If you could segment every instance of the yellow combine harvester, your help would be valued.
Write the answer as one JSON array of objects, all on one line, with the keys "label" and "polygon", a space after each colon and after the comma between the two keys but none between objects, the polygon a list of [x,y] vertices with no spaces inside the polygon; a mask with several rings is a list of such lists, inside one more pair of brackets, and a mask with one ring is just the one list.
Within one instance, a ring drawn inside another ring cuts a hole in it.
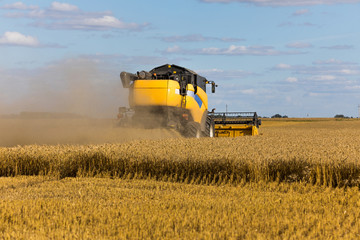
[{"label": "yellow combine harvester", "polygon": [[[217,118],[220,113],[208,113],[208,98],[206,85],[210,83],[212,94],[217,86],[213,81],[209,81],[195,72],[186,68],[175,65],[166,64],[155,68],[150,71],[141,71],[134,74],[126,72],[121,72],[120,76],[123,87],[129,89],[129,100],[130,110],[124,107],[120,107],[118,117],[120,125],[127,126],[141,126],[146,128],[167,127],[175,128],[185,136],[190,137],[199,137],[204,136],[211,137],[228,135],[230,137],[245,135],[245,129],[250,122],[243,123],[239,122],[227,123],[221,124]],[[259,124],[255,123],[256,129],[252,130],[255,136]],[[240,132],[240,128],[244,129]],[[229,134],[225,133],[226,130]]]},{"label": "yellow combine harvester", "polygon": [[134,74],[125,72],[121,72],[120,77],[124,88],[129,88],[129,103],[131,110],[124,108],[119,108],[119,113],[120,123],[124,124],[139,125],[146,128],[163,127],[171,127],[176,129],[184,135],[188,137],[214,136],[214,124],[211,117],[208,116],[208,97],[206,91],[206,85],[210,83],[213,94],[216,86],[213,81],[209,81],[195,72],[180,66],[167,64],[155,68],[150,71],[141,71]]},{"label": "yellow combine harvester", "polygon": [[213,119],[215,126],[215,137],[234,137],[243,136],[247,135],[254,136],[259,134],[258,130],[261,123],[261,119],[259,119],[256,112],[219,112],[217,113],[210,113]]}]

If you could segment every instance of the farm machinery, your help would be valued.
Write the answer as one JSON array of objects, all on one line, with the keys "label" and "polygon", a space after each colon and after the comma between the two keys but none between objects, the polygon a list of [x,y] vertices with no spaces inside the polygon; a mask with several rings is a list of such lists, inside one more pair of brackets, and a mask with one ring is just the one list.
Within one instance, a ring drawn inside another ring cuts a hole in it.
[{"label": "farm machinery", "polygon": [[209,81],[195,72],[186,68],[175,65],[166,64],[155,68],[150,71],[140,71],[135,74],[126,72],[121,72],[120,76],[123,87],[129,89],[129,102],[130,108],[120,107],[118,115],[119,125],[124,126],[140,126],[146,128],[168,127],[176,129],[186,137],[194,137],[198,138],[203,136],[212,137],[235,137],[245,135],[258,135],[258,128],[261,123],[258,119],[256,113],[251,117],[246,113],[217,113],[208,111],[208,98],[206,85],[211,85],[211,92],[214,93],[217,86],[214,81]]},{"label": "farm machinery", "polygon": [[216,113],[209,113],[213,120],[215,125],[215,137],[236,137],[241,136],[250,135],[254,136],[259,134],[258,130],[261,123],[261,119],[259,119],[256,112],[218,112]]}]

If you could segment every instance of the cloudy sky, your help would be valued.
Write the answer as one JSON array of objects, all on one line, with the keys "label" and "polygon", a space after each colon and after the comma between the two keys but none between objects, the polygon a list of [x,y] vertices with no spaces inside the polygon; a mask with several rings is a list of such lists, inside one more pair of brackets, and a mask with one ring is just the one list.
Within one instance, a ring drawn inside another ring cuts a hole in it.
[{"label": "cloudy sky", "polygon": [[360,0],[167,0],[136,0],[132,1],[118,0],[96,1],[82,0],[61,2],[41,0],[37,1],[20,1],[0,0],[0,114],[17,113],[23,111],[67,111],[100,116],[115,116],[118,106],[126,104],[126,92],[121,87],[119,76],[120,71],[135,72],[139,70],[150,70],[154,67],[168,63],[187,67],[216,82],[219,86],[215,94],[209,94],[209,108],[215,108],[219,111],[225,110],[227,104],[228,111],[257,111],[260,116],[271,116],[277,113],[294,117],[332,117],[336,114],[357,117],[360,100]]}]

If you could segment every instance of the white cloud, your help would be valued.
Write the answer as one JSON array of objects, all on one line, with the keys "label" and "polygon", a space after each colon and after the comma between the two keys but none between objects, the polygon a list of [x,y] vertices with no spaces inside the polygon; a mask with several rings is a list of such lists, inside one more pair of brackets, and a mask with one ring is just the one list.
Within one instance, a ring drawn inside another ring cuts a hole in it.
[{"label": "white cloud", "polygon": [[215,38],[213,39],[225,42],[236,42],[245,41],[245,39],[241,38],[229,38],[226,37],[222,38]]},{"label": "white cloud", "polygon": [[323,48],[333,50],[347,50],[352,49],[355,47],[351,45],[348,45],[344,44],[346,45],[336,45],[325,47],[321,47]]},{"label": "white cloud", "polygon": [[275,69],[291,69],[292,67],[292,66],[288,64],[280,63],[281,64],[277,64],[275,67]]},{"label": "white cloud", "polygon": [[332,58],[327,60],[321,61],[315,61],[314,64],[324,65],[324,64],[328,65],[326,64],[343,64],[343,62],[339,60]]},{"label": "white cloud", "polygon": [[270,70],[275,71],[284,71],[280,74],[287,74],[286,72],[290,71],[291,76],[284,76],[284,81],[278,83],[277,88],[285,92],[304,92],[304,96],[323,97],[338,95],[346,96],[350,98],[350,94],[357,96],[359,89],[358,87],[360,79],[358,77],[360,73],[360,66],[358,63],[354,63],[338,60],[340,59],[331,58],[326,60],[318,60],[309,65],[292,65],[291,67],[284,64],[278,64]]},{"label": "white cloud", "polygon": [[38,22],[33,25],[39,27],[44,27],[48,29],[61,29],[84,30],[108,30],[113,29],[140,30],[148,25],[147,23],[143,24],[131,23],[127,23],[120,20],[113,16],[106,15],[99,17],[71,17],[66,20],[58,20],[48,24],[46,23]]},{"label": "white cloud", "polygon": [[219,80],[221,81],[226,79],[227,80],[237,80],[245,78],[250,76],[255,75],[254,73],[242,70],[226,70],[214,68],[213,69],[197,70],[195,71],[198,73],[209,79],[217,81]]},{"label": "white cloud", "polygon": [[227,48],[222,48],[212,47],[196,49],[183,49],[177,46],[172,47],[168,48],[163,52],[167,53],[190,54],[199,55],[235,55],[233,56],[242,55],[265,56],[283,55],[302,54],[301,52],[295,51],[280,51],[270,46],[243,46],[231,45]]},{"label": "white cloud", "polygon": [[28,6],[22,2],[16,2],[12,4],[7,4],[0,8],[4,9],[19,10],[33,10],[38,8],[38,6],[33,6],[35,5]]},{"label": "white cloud", "polygon": [[302,9],[298,10],[293,13],[293,16],[299,16],[304,15],[309,13],[309,9]]},{"label": "white cloud", "polygon": [[110,11],[102,12],[87,12],[83,11],[76,6],[66,3],[56,2],[52,2],[51,7],[42,9],[36,8],[31,9],[27,7],[26,12],[18,10],[21,7],[25,8],[24,4],[19,3],[17,8],[12,8],[18,11],[16,11],[5,14],[4,16],[10,18],[28,18],[34,20],[30,25],[34,27],[39,27],[49,29],[59,29],[82,30],[103,30],[118,29],[137,30],[141,30],[150,24],[146,23],[140,24],[137,23],[125,22],[113,16]]},{"label": "white cloud", "polygon": [[265,56],[278,55],[295,54],[299,54],[299,52],[284,52],[277,50],[270,46],[242,46],[232,45],[227,48],[203,48],[200,52],[201,54],[220,55],[250,55]]},{"label": "white cloud", "polygon": [[[249,88],[241,89],[241,86],[240,86],[236,84],[229,84],[231,85],[225,84],[221,84],[222,89],[223,90],[218,90],[218,95],[220,92],[221,91],[222,96],[220,97],[224,98],[224,97],[228,99],[239,99],[239,96],[242,95],[254,95],[258,94],[263,90],[256,89],[256,92],[254,88]],[[243,88],[245,87],[243,86],[242,86]]]},{"label": "white cloud", "polygon": [[348,90],[360,90],[360,85],[356,85],[352,86],[346,86],[345,89]]},{"label": "white cloud", "polygon": [[244,94],[254,94],[255,92],[255,90],[253,89],[247,89],[239,91]]},{"label": "white cloud", "polygon": [[326,81],[326,80],[330,81],[335,79],[335,78],[344,80],[350,80],[352,76],[356,76],[360,74],[360,68],[359,64],[350,62],[345,62],[337,59],[331,58],[332,59],[314,61],[311,66],[301,65],[295,65],[291,66],[286,64],[279,64],[272,68],[272,70],[291,70],[293,75],[306,75],[310,76],[310,80]]},{"label": "white cloud", "polygon": [[204,74],[219,73],[223,73],[224,71],[225,70],[214,68],[213,69],[201,70],[197,70],[196,72],[200,73],[200,72]]},{"label": "white cloud", "polygon": [[293,83],[298,82],[298,79],[295,77],[288,77],[286,80],[286,82]]},{"label": "white cloud", "polygon": [[176,53],[181,51],[181,48],[178,46],[176,45],[172,47],[168,47],[166,50],[167,53]]},{"label": "white cloud", "polygon": [[212,41],[231,42],[238,42],[243,41],[246,39],[238,38],[224,38],[214,37],[204,36],[200,34],[191,34],[187,35],[179,35],[164,37],[160,39],[166,42],[199,42]]},{"label": "white cloud", "polygon": [[297,49],[306,48],[310,48],[313,46],[309,43],[301,42],[292,42],[294,43],[290,43],[286,45],[289,48],[299,48]]},{"label": "white cloud", "polygon": [[339,72],[346,75],[355,75],[359,74],[359,71],[358,70],[346,69],[341,69]]},{"label": "white cloud", "polygon": [[107,16],[84,18],[73,18],[66,21],[56,21],[50,25],[46,26],[48,28],[59,29],[74,29],[83,30],[81,29],[88,30],[96,30],[119,29],[138,29],[142,26],[141,25],[134,23],[126,23],[121,21],[115,17],[106,15]]},{"label": "white cloud", "polygon": [[134,29],[139,27],[139,25],[135,23],[125,23],[116,18],[112,16],[102,16],[104,17],[96,18],[89,18],[84,20],[84,24],[85,26],[104,27],[124,29]]},{"label": "white cloud", "polygon": [[308,95],[312,97],[317,97],[328,96],[332,95],[329,93],[315,92],[310,92]]},{"label": "white cloud", "polygon": [[243,53],[247,51],[248,51],[248,47],[244,46],[240,46],[232,45],[224,52],[231,53]]},{"label": "white cloud", "polygon": [[192,34],[188,35],[184,35],[180,36],[180,35],[164,37],[162,38],[161,39],[166,42],[202,42],[207,40],[207,38],[200,34]]},{"label": "white cloud", "polygon": [[60,11],[77,11],[80,9],[77,6],[65,3],[55,2],[54,1],[51,5],[51,10]]},{"label": "white cloud", "polygon": [[313,27],[318,26],[318,25],[308,22],[299,23],[295,23],[287,21],[288,22],[283,22],[278,25],[280,27],[292,27],[296,26],[305,27]]},{"label": "white cloud", "polygon": [[308,79],[319,81],[331,81],[336,79],[336,76],[332,75],[320,75],[316,76],[313,76]]},{"label": "white cloud", "polygon": [[5,32],[3,36],[0,37],[0,45],[12,45],[19,46],[36,47],[40,45],[39,41],[35,37],[29,36],[24,35],[18,32]]},{"label": "white cloud", "polygon": [[359,3],[360,1],[360,0],[291,0],[285,1],[287,0],[201,0],[201,2],[208,3],[235,3],[233,2],[242,3],[248,3],[257,5],[262,6],[304,6],[319,5],[340,4],[355,3]]}]

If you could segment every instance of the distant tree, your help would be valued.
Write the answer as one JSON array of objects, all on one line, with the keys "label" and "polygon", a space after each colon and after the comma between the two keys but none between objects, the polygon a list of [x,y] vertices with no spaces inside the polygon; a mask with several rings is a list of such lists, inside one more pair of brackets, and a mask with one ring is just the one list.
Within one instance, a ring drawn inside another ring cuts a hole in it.
[{"label": "distant tree", "polygon": [[338,114],[333,117],[335,118],[344,118],[346,117],[342,114]]},{"label": "distant tree", "polygon": [[282,115],[278,114],[276,114],[271,117],[272,118],[282,118]]},{"label": "distant tree", "polygon": [[282,118],[289,118],[287,117],[289,116],[286,115],[282,116]]}]

